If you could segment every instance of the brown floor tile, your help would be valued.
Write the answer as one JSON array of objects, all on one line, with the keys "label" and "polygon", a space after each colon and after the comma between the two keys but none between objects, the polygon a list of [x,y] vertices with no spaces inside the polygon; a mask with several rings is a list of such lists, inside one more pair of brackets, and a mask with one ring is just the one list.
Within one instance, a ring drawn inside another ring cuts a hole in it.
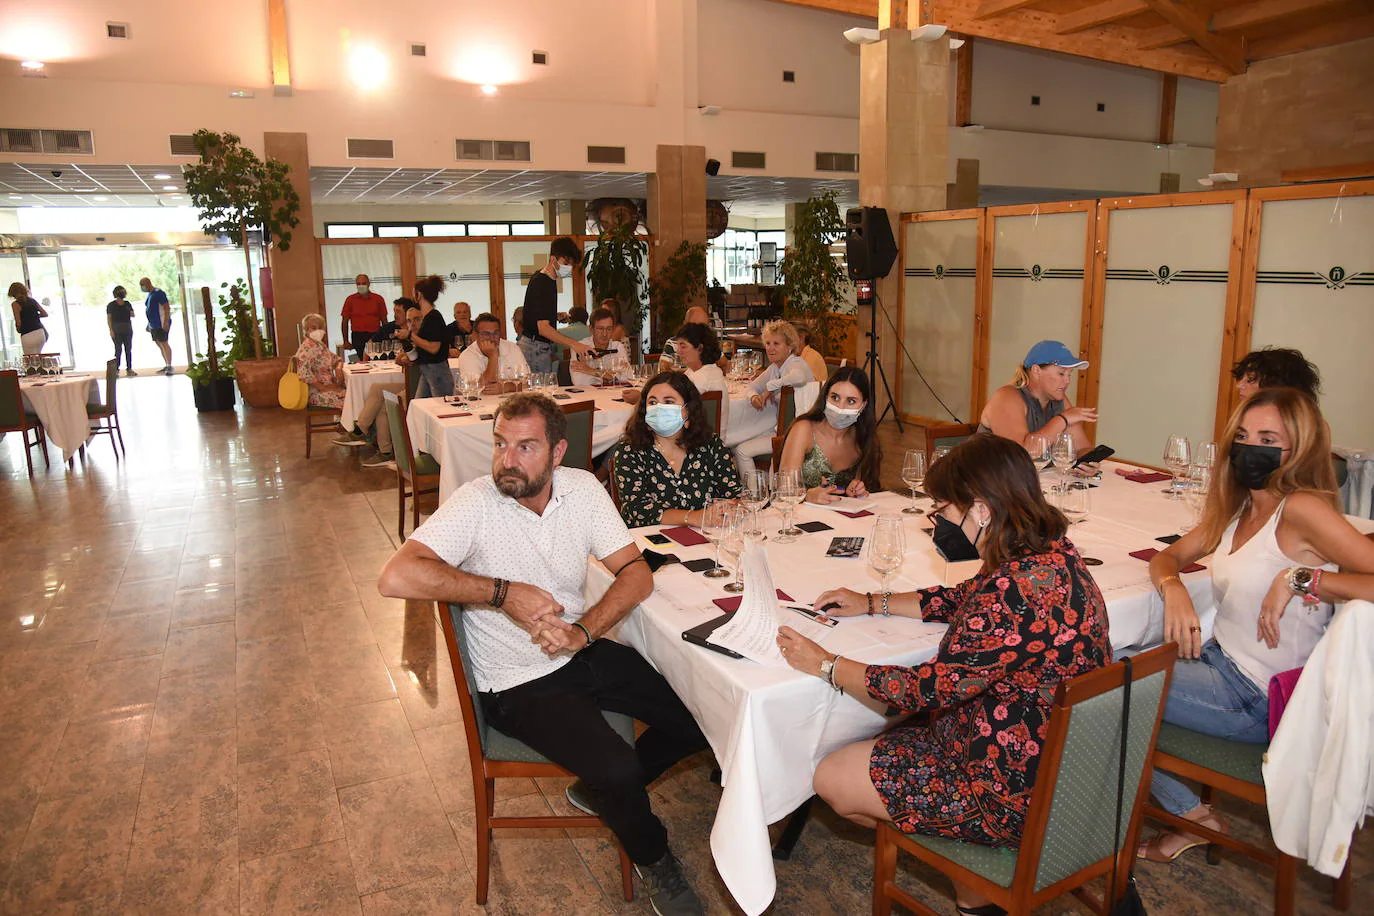
[{"label": "brown floor tile", "polygon": [[70,714],[72,721],[78,721],[114,715],[132,715],[153,711],[163,664],[162,657],[154,655],[91,664],[87,670],[85,681]]},{"label": "brown floor tile", "polygon": [[432,664],[441,659],[447,662],[448,656],[445,642],[431,606],[427,603],[410,602],[403,617],[391,617],[374,622],[373,629],[382,652],[388,666],[395,667],[412,664],[420,667]]},{"label": "brown floor tile", "polygon": [[357,889],[354,882],[347,846],[342,839],[330,843],[240,862],[239,909],[240,916],[290,916],[294,914],[348,914],[361,912]]},{"label": "brown floor tile", "polygon": [[188,505],[152,508],[146,512],[142,520],[144,528],[184,527],[189,524],[192,506]]},{"label": "brown floor tile", "polygon": [[392,699],[359,706],[325,710],[324,727],[336,785],[341,787],[424,770],[424,762],[416,745],[409,725],[397,699]]},{"label": "brown floor tile", "polygon": [[39,613],[36,625],[26,636],[25,645],[36,648],[96,642],[106,618],[105,612],[102,605],[71,605],[55,600]]},{"label": "brown floor tile", "polygon": [[458,846],[427,773],[421,771],[340,789],[339,795],[355,877],[360,893],[368,894],[466,868]]},{"label": "brown floor tile", "polygon": [[168,810],[187,800],[235,793],[237,782],[237,749],[235,732],[231,730],[180,736],[166,735],[150,739],[147,749],[140,799],[140,820],[164,816]]},{"label": "brown floor tile", "polygon": [[[138,614],[145,614],[171,611],[176,590],[176,576],[168,576],[166,566],[160,570],[163,578],[149,579],[138,581],[123,581],[115,592],[107,614],[112,618]],[[173,562],[170,567],[174,572],[178,563]]]},{"label": "brown floor tile", "polygon": [[201,588],[212,586],[233,586],[236,579],[236,568],[233,556],[216,553],[212,555],[190,555],[183,558],[176,574],[178,590]]},{"label": "brown floor tile", "polygon": [[189,675],[163,678],[160,683],[153,724],[153,737],[187,737],[197,734],[226,731],[234,728],[236,720],[236,696],[234,675],[230,672],[212,675]]},{"label": "brown floor tile", "polygon": [[[119,591],[127,593],[128,597],[122,599],[124,603],[136,602],[137,590],[129,587],[141,583],[147,583],[175,576],[182,559],[182,549],[178,547],[132,553],[125,566],[120,581]],[[117,592],[114,601],[121,600]],[[158,610],[149,607],[147,611]]]},{"label": "brown floor tile", "polygon": [[68,723],[40,796],[43,801],[83,793],[108,793],[131,785],[136,789],[141,781],[144,761],[153,714],[146,713],[131,715],[110,715],[99,719]]},{"label": "brown floor tile", "polygon": [[124,914],[232,913],[238,910],[238,871],[239,855],[234,792],[224,789],[160,808],[155,814],[145,815],[146,806],[140,801],[121,902]]},{"label": "brown floor tile", "polygon": [[292,598],[288,595],[281,597],[247,597],[244,589],[253,587],[239,579],[235,587],[236,599],[236,639],[241,642],[279,636],[292,636],[301,634],[301,619]]},{"label": "brown floor tile", "polygon": [[108,618],[103,624],[95,651],[96,659],[104,661],[148,655],[160,654],[165,647],[170,620],[170,611],[157,613]]},{"label": "brown floor tile", "polygon": [[396,688],[375,644],[329,647],[311,653],[311,672],[317,695],[322,705],[329,707],[342,707],[353,706],[396,697]]},{"label": "brown floor tile", "polygon": [[302,623],[307,646],[312,653],[322,656],[339,647],[375,644],[375,639],[365,611],[360,601],[354,600],[348,603],[327,607],[317,607],[303,608],[301,612]]},{"label": "brown floor tile", "polygon": [[167,677],[195,674],[206,675],[233,675],[235,671],[236,651],[235,626],[231,621],[203,626],[173,629],[170,633],[163,658],[162,676]]},{"label": "brown floor tile", "polygon": [[172,628],[195,626],[224,622],[236,622],[236,593],[233,585],[183,588],[179,589],[174,596],[171,624]]},{"label": "brown floor tile", "polygon": [[[415,730],[414,735],[444,810],[449,813],[471,809],[474,803],[474,791],[469,753],[462,722]],[[531,780],[502,779],[498,782],[504,789],[512,783],[522,782],[527,784],[527,792],[536,791]]]},{"label": "brown floor tile", "polygon": [[492,912],[492,908],[478,907],[475,902],[475,885],[468,870],[464,867],[425,880],[364,896],[361,901],[364,916],[413,916],[420,913],[429,916],[472,916],[486,912]]},{"label": "brown floor tile", "polygon": [[308,683],[297,682],[249,692],[241,691],[238,696],[237,739],[239,761],[245,763],[326,746],[325,731],[320,708]]},{"label": "brown floor tile", "polygon": [[240,765],[238,769],[238,815],[239,847],[243,858],[247,859],[327,842],[343,836],[343,825],[327,750],[317,749]]},{"label": "brown floor tile", "polygon": [[[374,622],[394,617],[403,617],[406,613],[407,604],[413,603],[402,599],[384,597],[373,589],[359,588],[359,595],[370,621]],[[433,602],[412,602],[418,604],[427,604],[433,606]]]},{"label": "brown floor tile", "polygon": [[322,564],[315,568],[338,570],[324,575],[303,576],[292,580],[292,589],[297,604],[303,611],[359,601],[359,594],[348,575],[342,560],[342,553],[336,559],[327,561],[316,561]]},{"label": "brown floor tile", "polygon": [[419,729],[462,720],[460,701],[455,685],[454,676],[449,661],[445,658],[425,667],[409,666],[391,669],[391,676],[412,728]]},{"label": "brown floor tile", "polygon": [[236,542],[233,530],[216,529],[212,530],[197,530],[193,527],[188,531],[183,550],[183,566],[188,559],[211,557],[232,557],[236,555]]},{"label": "brown floor tile", "polygon": [[142,529],[134,541],[134,552],[148,552],[175,548],[179,550],[183,548],[187,535],[187,528],[183,526],[171,526],[162,528]]}]

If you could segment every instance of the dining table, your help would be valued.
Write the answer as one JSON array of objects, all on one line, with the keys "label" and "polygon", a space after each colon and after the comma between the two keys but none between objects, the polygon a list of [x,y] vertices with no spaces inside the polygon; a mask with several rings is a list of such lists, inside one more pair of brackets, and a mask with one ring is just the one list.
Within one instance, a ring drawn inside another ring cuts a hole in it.
[{"label": "dining table", "polygon": [[[378,383],[385,382],[396,384],[404,384],[404,370],[393,360],[376,359],[343,366],[345,395],[340,417],[340,424],[347,430],[351,430],[366,401],[369,390]],[[457,357],[448,359],[456,384],[461,385]]]},{"label": "dining table", "polygon": [[98,389],[93,375],[85,373],[64,373],[56,376],[32,376],[20,379],[19,385],[26,409],[35,414],[44,427],[46,438],[62,452],[63,461],[68,460],[90,439],[91,431],[86,405],[98,403]]}]

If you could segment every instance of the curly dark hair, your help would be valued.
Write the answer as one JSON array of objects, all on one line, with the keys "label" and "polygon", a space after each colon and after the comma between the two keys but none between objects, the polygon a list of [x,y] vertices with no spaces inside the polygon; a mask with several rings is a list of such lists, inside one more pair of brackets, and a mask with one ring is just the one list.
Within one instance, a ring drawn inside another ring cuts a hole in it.
[{"label": "curly dark hair", "polygon": [[703,365],[713,365],[721,359],[721,352],[719,340],[715,332],[710,326],[696,323],[687,323],[682,326],[672,338],[687,341],[692,346],[702,348],[701,358]]},{"label": "curly dark hair", "polygon": [[430,275],[416,281],[415,286],[416,293],[432,304],[437,304],[439,295],[446,289],[446,283],[443,278],[438,275]]},{"label": "curly dark hair", "polygon": [[645,450],[654,448],[655,434],[645,421],[649,394],[656,385],[668,385],[682,398],[687,414],[686,424],[678,436],[679,443],[689,452],[708,443],[714,434],[707,420],[701,396],[695,385],[685,373],[673,370],[657,373],[643,386],[642,393],[633,415],[626,427],[623,441],[632,447]]},{"label": "curly dark hair", "polygon": [[881,490],[880,475],[882,448],[876,431],[877,423],[869,378],[861,368],[853,366],[839,367],[823,385],[815,403],[808,412],[796,418],[816,423],[826,423],[825,409],[831,389],[838,383],[847,382],[857,388],[866,405],[854,426],[860,456],[855,468],[855,475],[871,493]]},{"label": "curly dark hair", "polygon": [[1316,399],[1320,390],[1319,370],[1296,349],[1267,347],[1260,350],[1250,352],[1235,365],[1232,371],[1233,379],[1240,381],[1252,375],[1260,388],[1285,387],[1297,388]]},{"label": "curly dark hair", "polygon": [[574,240],[566,236],[556,238],[551,242],[549,252],[551,257],[562,258],[576,262],[581,260],[581,253]]}]

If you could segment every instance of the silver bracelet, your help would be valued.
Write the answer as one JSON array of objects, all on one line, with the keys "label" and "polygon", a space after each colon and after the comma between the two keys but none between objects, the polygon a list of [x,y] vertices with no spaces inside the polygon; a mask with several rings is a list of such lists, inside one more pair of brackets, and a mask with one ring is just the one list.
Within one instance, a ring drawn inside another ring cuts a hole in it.
[{"label": "silver bracelet", "polygon": [[882,593],[881,604],[882,615],[886,617],[892,616],[890,613],[889,600],[892,594],[889,590]]}]

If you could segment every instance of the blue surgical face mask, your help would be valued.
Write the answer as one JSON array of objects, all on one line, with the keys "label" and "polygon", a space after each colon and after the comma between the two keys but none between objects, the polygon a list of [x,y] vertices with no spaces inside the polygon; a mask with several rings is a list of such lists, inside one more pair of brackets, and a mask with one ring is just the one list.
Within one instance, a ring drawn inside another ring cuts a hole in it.
[{"label": "blue surgical face mask", "polygon": [[825,415],[828,423],[834,428],[838,430],[846,429],[856,423],[862,412],[862,408],[846,409],[828,403],[825,407]]},{"label": "blue surgical face mask", "polygon": [[666,438],[676,436],[685,425],[685,414],[681,405],[673,404],[655,404],[647,407],[645,417],[647,425],[658,435]]}]

